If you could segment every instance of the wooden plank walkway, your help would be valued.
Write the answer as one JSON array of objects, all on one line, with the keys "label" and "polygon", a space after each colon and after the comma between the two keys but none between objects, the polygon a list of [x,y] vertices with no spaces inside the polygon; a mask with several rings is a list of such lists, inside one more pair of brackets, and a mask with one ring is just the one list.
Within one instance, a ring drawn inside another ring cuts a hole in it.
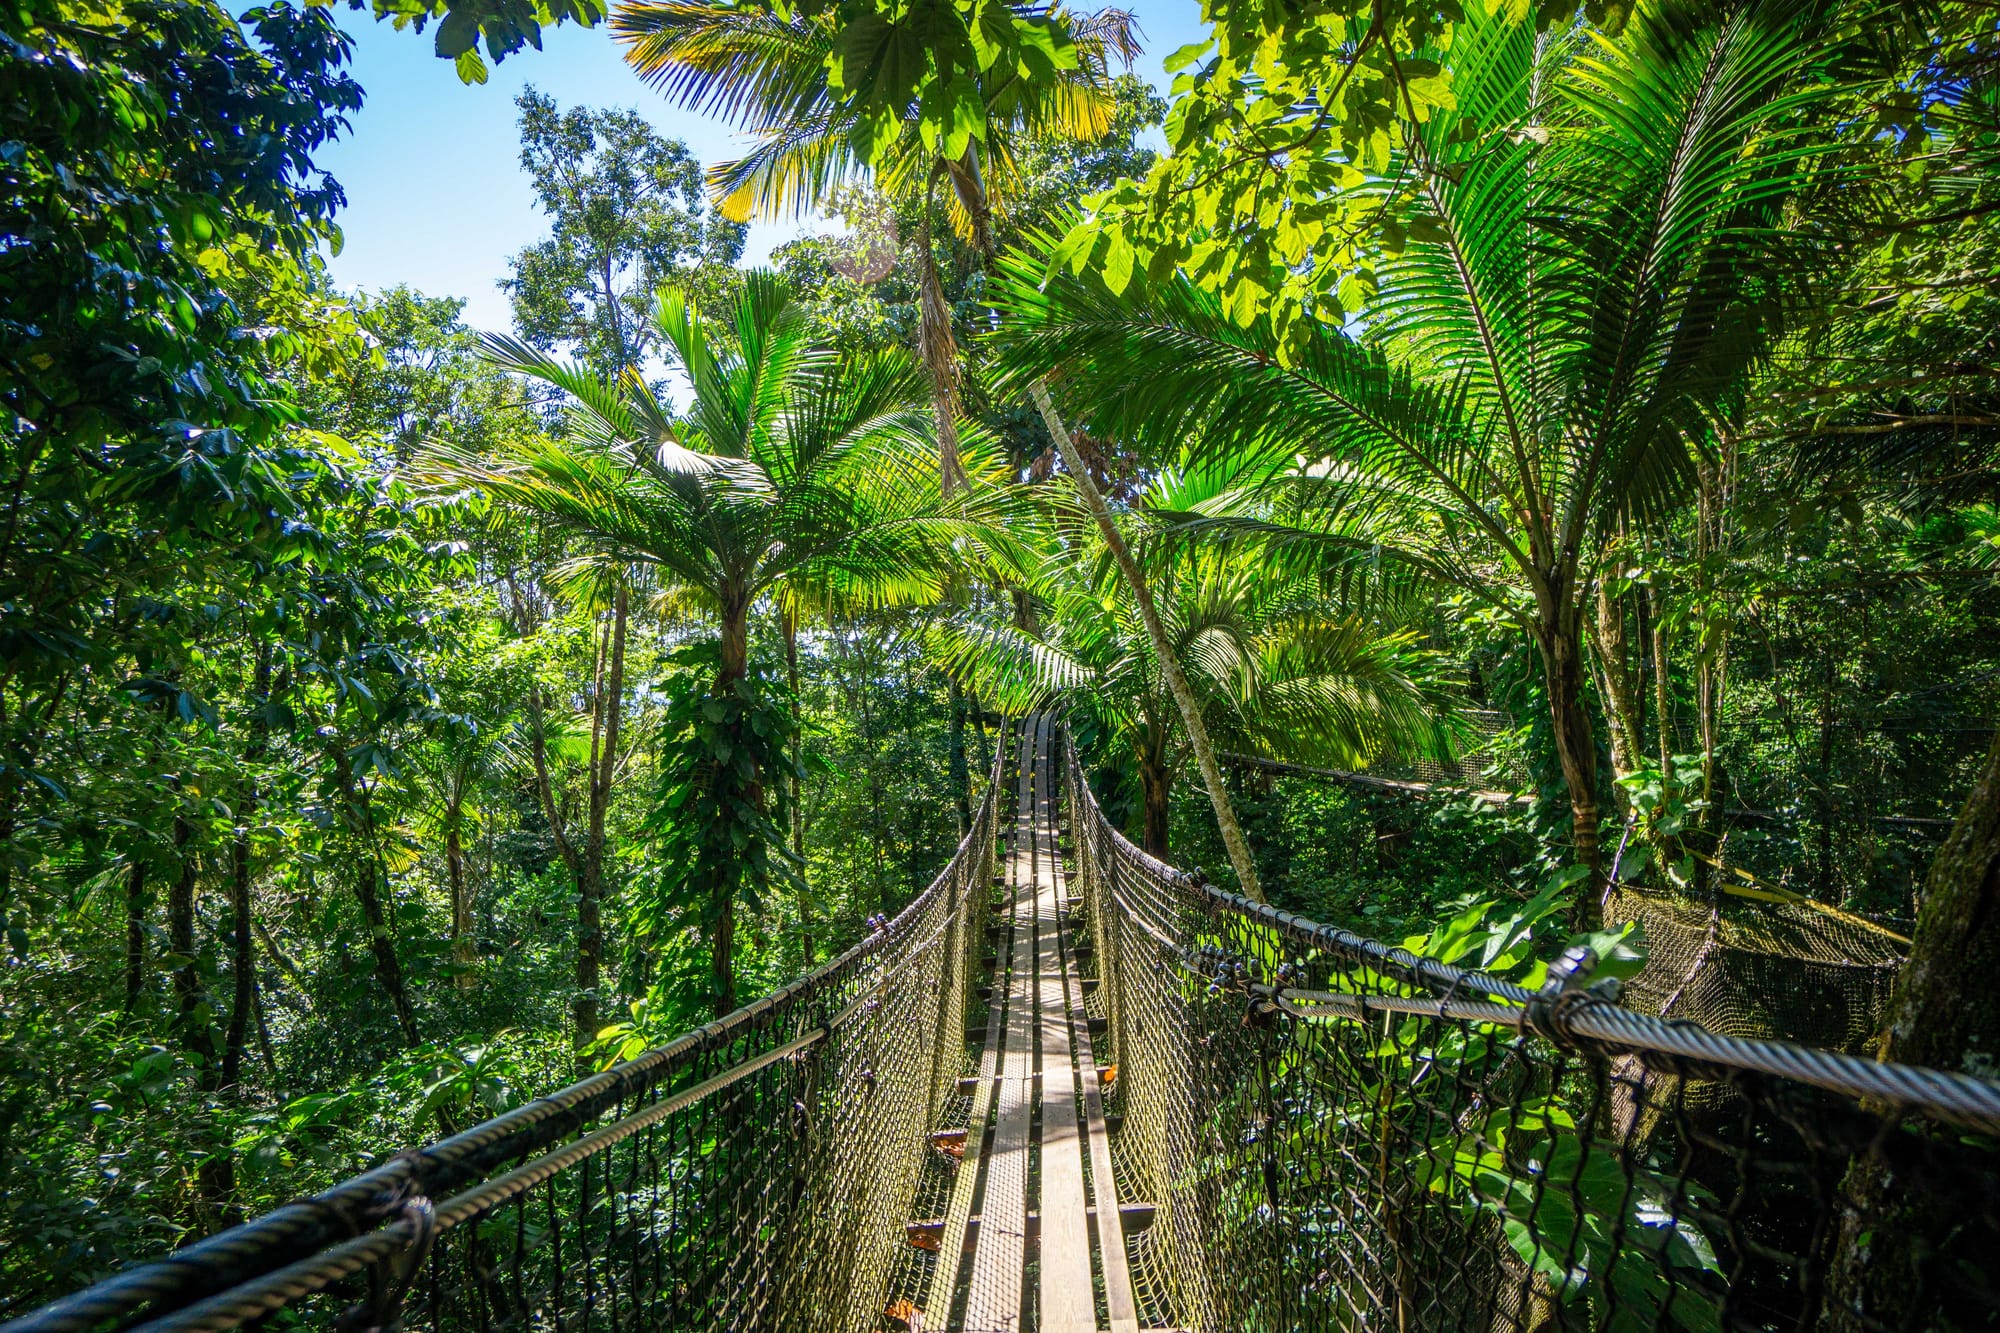
[{"label": "wooden plank walkway", "polygon": [[1110,1333],[1138,1333],[1122,1216],[1114,1184],[1099,1085],[1071,944],[1056,839],[1057,818],[1049,720],[1035,717],[1020,729],[1016,816],[1008,839],[998,950],[1005,973],[996,973],[961,1161],[945,1219],[913,1222],[913,1233],[933,1238],[940,1256],[916,1326],[976,1333],[1018,1333],[1030,1327],[1050,1333],[1101,1333],[1098,1292],[1102,1288]]}]

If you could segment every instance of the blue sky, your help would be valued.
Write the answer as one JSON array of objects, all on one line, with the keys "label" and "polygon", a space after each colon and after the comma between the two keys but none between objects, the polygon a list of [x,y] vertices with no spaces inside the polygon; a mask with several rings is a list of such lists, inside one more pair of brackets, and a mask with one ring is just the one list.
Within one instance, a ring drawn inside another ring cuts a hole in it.
[{"label": "blue sky", "polygon": [[[347,136],[319,154],[319,162],[341,182],[350,201],[340,218],[345,247],[330,263],[341,287],[379,289],[404,281],[429,294],[467,298],[466,319],[477,328],[505,328],[508,304],[494,282],[507,273],[507,258],[546,233],[518,160],[513,98],[530,83],[563,104],[634,107],[670,136],[682,139],[704,163],[737,155],[740,142],[720,123],[670,107],[628,71],[606,29],[562,28],[545,32],[543,51],[527,50],[492,68],[485,86],[461,86],[449,63],[433,56],[430,33],[419,37],[341,10],[342,23],[357,38],[353,71],[368,95]],[[1138,0],[1132,4],[1146,40],[1138,71],[1165,91],[1161,61],[1179,47],[1202,36],[1198,0]],[[755,225],[745,255],[752,263],[816,223]]]}]

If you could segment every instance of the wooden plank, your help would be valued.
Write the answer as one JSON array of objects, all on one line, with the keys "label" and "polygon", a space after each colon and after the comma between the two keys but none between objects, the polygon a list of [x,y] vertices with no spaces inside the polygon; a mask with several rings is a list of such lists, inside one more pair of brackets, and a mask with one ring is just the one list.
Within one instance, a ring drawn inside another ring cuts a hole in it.
[{"label": "wooden plank", "polygon": [[[1157,1220],[1157,1210],[1154,1204],[1129,1202],[1121,1203],[1119,1210],[1120,1219],[1128,1235],[1144,1231]],[[912,1237],[923,1237],[926,1248],[930,1248],[929,1242],[935,1240],[940,1244],[946,1223],[944,1218],[916,1220],[906,1224],[906,1232]],[[967,1220],[963,1248],[965,1253],[970,1253],[975,1249],[982,1220],[977,1212]],[[1040,1212],[1031,1208],[1027,1215],[1027,1235],[1031,1245],[1039,1240],[1040,1233]],[[1086,1209],[1087,1217],[1095,1224],[1097,1210],[1093,1207]]]},{"label": "wooden plank", "polygon": [[[1092,1190],[1110,1333],[1139,1333],[1138,1313],[1131,1279],[1122,1210],[1119,1204],[1111,1154],[1109,1135],[1103,1112],[1101,1077],[1086,1077],[1082,1080],[1084,1121],[1090,1157]],[[1090,1021],[1085,1014],[1080,987],[1075,985],[1074,970],[1065,971],[1065,1012],[1075,1016],[1074,1044],[1078,1068],[1096,1073]],[[1062,891],[1068,890],[1059,862],[1054,871]]]},{"label": "wooden plank", "polygon": [[[1041,1212],[1038,1317],[1044,1333],[1097,1333],[1077,1093],[1060,931],[1044,931],[1038,951],[1037,997],[1041,1032],[1042,1073]],[[1036,885],[1038,919],[1057,920],[1057,892],[1052,853],[1043,858]],[[1052,832],[1046,786],[1038,799],[1039,835]]]},{"label": "wooden plank", "polygon": [[1032,978],[1038,932],[1034,913],[1033,850],[1034,795],[1033,758],[1041,751],[1047,723],[1034,719],[1032,738],[1023,748],[1021,799],[1010,858],[1016,928],[1010,955],[1007,1020],[997,1082],[998,1105],[992,1147],[986,1159],[980,1235],[973,1258],[964,1326],[966,1333],[1019,1333],[1026,1253],[1027,1175],[1034,1079],[1035,992]]}]

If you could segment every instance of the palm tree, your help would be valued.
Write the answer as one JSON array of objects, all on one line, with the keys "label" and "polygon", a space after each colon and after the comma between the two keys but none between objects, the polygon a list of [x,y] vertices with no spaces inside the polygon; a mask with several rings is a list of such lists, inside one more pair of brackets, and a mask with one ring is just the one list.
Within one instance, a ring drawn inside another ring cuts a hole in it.
[{"label": "palm tree", "polygon": [[[1136,57],[1136,35],[1129,13],[1115,9],[1076,15],[1058,5],[997,7],[995,13],[1066,32],[1076,59],[1071,66],[1039,79],[1002,60],[980,76],[981,123],[927,141],[919,112],[933,96],[956,102],[954,90],[920,86],[890,140],[865,156],[856,149],[863,114],[834,91],[828,75],[840,31],[835,14],[812,18],[755,5],[739,7],[714,0],[629,0],[613,18],[614,32],[629,45],[628,62],[681,105],[732,120],[760,138],[753,152],[710,173],[726,215],[804,210],[835,186],[870,168],[889,193],[919,199],[925,221],[920,243],[920,352],[931,373],[942,482],[948,492],[958,475],[956,432],[958,357],[929,235],[930,205],[940,178],[952,183],[953,223],[990,263],[996,258],[991,212],[1013,181],[1015,143],[1038,132],[1091,140],[1105,133],[1115,107],[1109,62]],[[1141,574],[1045,392],[1037,385],[1032,397],[1136,602],[1196,754],[1226,847],[1245,893],[1261,902],[1263,896],[1248,847],[1234,816],[1201,715]]]},{"label": "palm tree", "polygon": [[[998,486],[945,501],[930,463],[933,447],[921,369],[902,351],[845,356],[813,342],[805,314],[775,274],[751,272],[729,316],[710,319],[673,288],[660,293],[655,325],[692,382],[692,397],[684,412],[663,401],[635,370],[609,380],[504,337],[485,339],[496,365],[557,387],[571,399],[565,435],[512,440],[497,459],[442,454],[449,475],[572,530],[608,558],[639,563],[707,609],[717,624],[709,697],[723,707],[749,689],[749,616],[761,599],[804,593],[813,603],[880,604],[927,601],[942,586],[948,564],[998,538],[981,515],[994,511]],[[718,1014],[734,1008],[734,893],[716,893],[702,908]],[[734,763],[715,779],[730,784],[727,803],[757,826],[768,796],[756,764]],[[991,481],[996,455],[983,438],[969,460]],[[729,882],[724,867],[711,867],[710,885]]]},{"label": "palm tree", "polygon": [[[1448,747],[1445,704],[1414,632],[1344,607],[1310,577],[1276,577],[1244,549],[1156,540],[1137,549],[1174,653],[1184,663],[1209,733],[1219,745],[1272,758],[1358,769],[1387,751],[1441,755]],[[1111,731],[1113,748],[1127,752],[1143,796],[1143,847],[1163,859],[1168,853],[1168,814],[1173,783],[1189,757],[1186,735],[1132,590],[1099,541],[1083,552],[1051,549],[1031,584],[1043,611],[1033,631],[1001,618],[941,623],[929,636],[929,647],[947,672],[1014,714],[1026,713],[1064,701],[1082,704]],[[1155,478],[1144,500],[1169,511],[1202,503],[1212,477],[1174,469]]]},{"label": "palm tree", "polygon": [[[1810,72],[1821,49],[1812,9],[1796,0],[1664,0],[1639,7],[1616,40],[1580,31],[1545,37],[1493,13],[1470,13],[1448,53],[1460,115],[1417,125],[1391,177],[1413,181],[1415,217],[1400,252],[1385,245],[1374,272],[1379,291],[1358,333],[1311,319],[1293,340],[1260,319],[1244,329],[1209,296],[1182,278],[1113,292],[1094,275],[1012,260],[1001,282],[1003,359],[1015,383],[1061,370],[1063,388],[1098,431],[1236,450],[1255,443],[1298,465],[1262,488],[1251,516],[1220,502],[1186,519],[1197,528],[1258,534],[1278,559],[1391,561],[1469,592],[1519,624],[1538,647],[1571,812],[1574,853],[1602,890],[1595,741],[1584,701],[1581,637],[1599,555],[1619,523],[1656,517],[1687,494],[1709,429],[1768,351],[1805,286],[1805,246],[1785,226],[1785,205],[1812,161]],[[1580,903],[1579,920],[1597,919],[1597,893]],[[1470,139],[1454,131],[1464,122],[1492,128]]]},{"label": "palm tree", "polygon": [[982,124],[927,143],[914,114],[903,118],[893,139],[870,158],[856,148],[860,113],[831,87],[828,71],[841,28],[833,11],[813,16],[715,0],[627,0],[615,12],[611,25],[635,71],[681,106],[719,117],[757,140],[745,157],[712,167],[709,179],[721,213],[732,219],[803,214],[836,188],[870,175],[891,199],[916,202],[924,222],[916,249],[920,295],[919,353],[930,375],[945,489],[965,480],[957,458],[958,355],[928,222],[941,181],[950,185],[946,199],[954,227],[982,256],[994,254],[992,213],[1017,183],[1017,145],[1033,135],[1094,141],[1109,129],[1115,109],[1111,62],[1131,62],[1138,50],[1130,15],[1119,9],[1076,15],[1057,5],[1036,8],[1036,17],[1054,21],[1073,41],[1076,61],[1050,78],[1036,81],[1004,61],[981,77]]}]

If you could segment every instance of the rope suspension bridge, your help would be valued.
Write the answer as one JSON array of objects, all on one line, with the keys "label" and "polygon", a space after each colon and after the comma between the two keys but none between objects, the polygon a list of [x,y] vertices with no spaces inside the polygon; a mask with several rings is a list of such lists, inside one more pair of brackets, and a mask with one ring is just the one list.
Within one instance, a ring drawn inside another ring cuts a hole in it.
[{"label": "rope suspension bridge", "polygon": [[[1532,990],[1246,901],[1145,855],[1105,820],[1058,726],[1034,717],[1004,743],[967,839],[930,887],[841,958],[732,1014],[543,1099],[28,1314],[0,1333],[207,1333],[251,1325],[442,1333],[651,1333],[655,1330],[1146,1330],[1984,1328],[2000,1320],[2000,1084],[1731,1035],[1626,1008],[1585,949],[1564,954]],[[1914,1191],[1947,1223],[1891,1248],[1892,1200]]]}]

